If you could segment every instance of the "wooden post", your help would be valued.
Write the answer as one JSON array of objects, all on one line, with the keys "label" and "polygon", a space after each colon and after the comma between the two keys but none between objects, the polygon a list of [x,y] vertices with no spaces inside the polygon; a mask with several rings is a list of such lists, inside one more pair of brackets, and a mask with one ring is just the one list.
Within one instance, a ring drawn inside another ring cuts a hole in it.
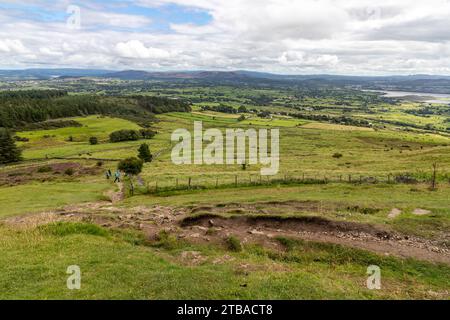
[{"label": "wooden post", "polygon": [[348,182],[351,183],[352,181],[352,177],[350,173],[348,177]]},{"label": "wooden post", "polygon": [[191,177],[189,177],[188,182],[188,187],[190,190],[191,186]]},{"label": "wooden post", "polygon": [[431,188],[432,190],[436,190],[436,186],[437,186],[436,182],[437,172],[437,163],[433,163],[433,167],[432,182]]}]

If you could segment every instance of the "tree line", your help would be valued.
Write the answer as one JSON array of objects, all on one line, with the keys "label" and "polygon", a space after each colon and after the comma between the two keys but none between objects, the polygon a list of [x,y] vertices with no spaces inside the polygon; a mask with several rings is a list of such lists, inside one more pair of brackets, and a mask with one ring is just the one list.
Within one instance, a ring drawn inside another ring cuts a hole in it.
[{"label": "tree line", "polygon": [[19,128],[31,123],[43,122],[48,120],[68,117],[94,115],[95,114],[108,115],[126,118],[136,122],[146,122],[154,120],[154,114],[158,114],[170,112],[189,112],[191,109],[190,104],[184,101],[159,97],[143,96],[102,97],[93,95],[79,95],[69,96],[66,92],[57,90],[29,90],[25,91],[8,91],[0,93],[0,127],[11,128]]}]

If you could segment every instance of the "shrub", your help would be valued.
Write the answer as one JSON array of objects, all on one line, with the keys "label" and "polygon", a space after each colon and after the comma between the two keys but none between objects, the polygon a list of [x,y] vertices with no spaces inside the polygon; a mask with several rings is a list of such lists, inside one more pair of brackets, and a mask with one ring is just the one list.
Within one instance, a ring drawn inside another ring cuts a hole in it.
[{"label": "shrub", "polygon": [[178,247],[178,242],[176,237],[165,230],[163,230],[158,234],[157,238],[157,242],[153,244],[154,247],[163,248],[169,250],[170,250],[174,249]]},{"label": "shrub", "polygon": [[114,143],[114,142],[131,141],[135,141],[140,139],[141,135],[138,131],[134,130],[120,130],[114,132],[110,134],[110,141]]},{"label": "shrub", "polygon": [[147,139],[152,139],[157,133],[157,132],[150,129],[143,129],[139,130],[139,132],[142,137],[142,138]]},{"label": "shrub", "polygon": [[226,238],[226,242],[228,249],[235,252],[239,252],[242,251],[242,247],[241,243],[239,239],[233,236],[228,236],[230,237]]},{"label": "shrub", "polygon": [[29,139],[24,137],[14,136],[14,140],[16,141],[23,142],[28,142],[29,140]]},{"label": "shrub", "polygon": [[142,171],[143,165],[143,161],[137,158],[133,157],[120,161],[118,165],[118,169],[130,175],[137,175]]},{"label": "shrub", "polygon": [[64,173],[69,176],[75,175],[74,174],[75,172],[73,168],[70,168],[66,169]]},{"label": "shrub", "polygon": [[53,169],[49,166],[44,166],[39,168],[38,168],[37,172],[40,173],[45,173],[53,171],[51,170]]},{"label": "shrub", "polygon": [[89,139],[89,143],[92,145],[97,145],[98,143],[98,138],[96,137],[90,137]]}]

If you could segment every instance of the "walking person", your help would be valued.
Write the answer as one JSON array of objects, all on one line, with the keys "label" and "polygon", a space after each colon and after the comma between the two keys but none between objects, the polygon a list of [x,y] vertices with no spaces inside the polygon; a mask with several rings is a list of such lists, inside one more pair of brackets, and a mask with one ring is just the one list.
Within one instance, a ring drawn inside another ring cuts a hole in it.
[{"label": "walking person", "polygon": [[120,184],[120,180],[121,174],[119,170],[118,169],[115,173],[115,178],[114,183],[119,182]]}]

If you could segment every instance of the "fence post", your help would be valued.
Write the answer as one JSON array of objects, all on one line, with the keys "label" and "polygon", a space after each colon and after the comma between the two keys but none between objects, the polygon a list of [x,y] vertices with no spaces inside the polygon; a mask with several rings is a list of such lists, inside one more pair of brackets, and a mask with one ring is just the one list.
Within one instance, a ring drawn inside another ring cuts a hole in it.
[{"label": "fence post", "polygon": [[190,190],[191,186],[191,177],[189,177],[188,182],[188,187]]}]

